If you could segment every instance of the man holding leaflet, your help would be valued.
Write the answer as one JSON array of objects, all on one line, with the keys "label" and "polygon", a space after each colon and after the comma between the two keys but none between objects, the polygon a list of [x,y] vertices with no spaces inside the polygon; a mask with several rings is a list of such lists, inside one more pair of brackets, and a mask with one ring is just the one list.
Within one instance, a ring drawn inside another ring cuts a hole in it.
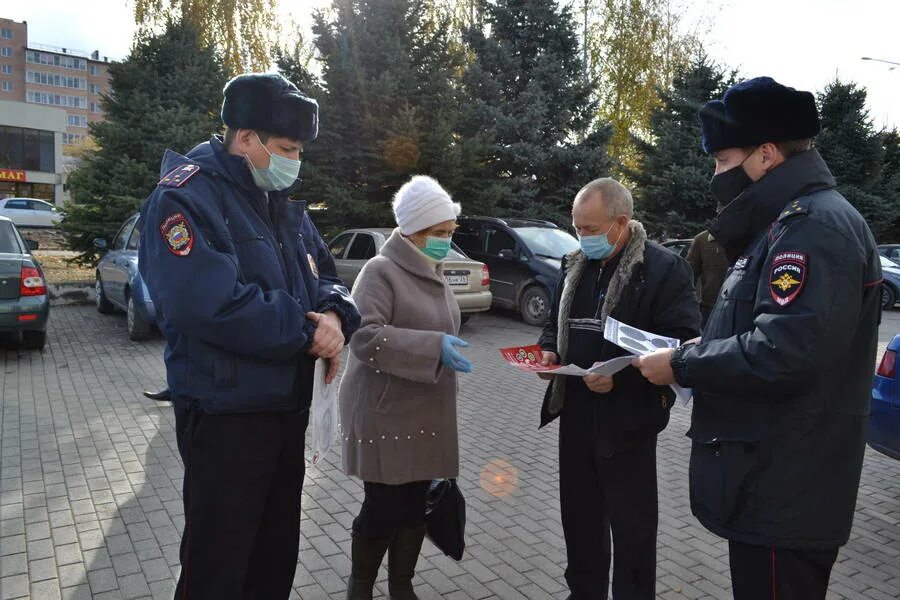
[{"label": "man holding leaflet", "polygon": [[[615,544],[613,597],[617,599],[654,598],[657,515],[656,436],[667,424],[674,393],[668,388],[650,384],[631,366],[610,377],[595,374],[582,377],[541,375],[552,379],[542,409],[542,427],[560,415],[560,487],[562,518],[568,557],[566,576],[573,600],[605,600],[608,594],[612,539]],[[648,240],[643,225],[632,219],[633,203],[630,191],[613,179],[594,180],[577,193],[571,214],[582,247],[563,258],[563,275],[557,288],[552,310],[539,342],[543,352],[543,364],[574,364],[584,368],[628,353],[604,338],[604,325],[608,316],[642,329],[684,341],[699,335],[700,315],[690,267],[682,258]]]}]

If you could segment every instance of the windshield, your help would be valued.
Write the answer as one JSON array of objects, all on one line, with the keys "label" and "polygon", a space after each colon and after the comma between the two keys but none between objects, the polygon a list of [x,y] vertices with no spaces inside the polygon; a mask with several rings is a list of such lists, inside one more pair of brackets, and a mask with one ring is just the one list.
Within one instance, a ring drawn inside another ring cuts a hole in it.
[{"label": "windshield", "polygon": [[881,263],[882,267],[895,268],[900,268],[900,265],[889,259],[883,256],[880,256]]},{"label": "windshield", "polygon": [[577,239],[567,232],[561,229],[546,227],[523,227],[515,229],[520,237],[532,252],[537,255],[558,259],[562,258],[566,254],[573,251],[579,247],[579,243]]},{"label": "windshield", "polygon": [[4,253],[21,254],[23,251],[20,246],[17,236],[11,222],[2,221],[0,224],[0,253]]}]

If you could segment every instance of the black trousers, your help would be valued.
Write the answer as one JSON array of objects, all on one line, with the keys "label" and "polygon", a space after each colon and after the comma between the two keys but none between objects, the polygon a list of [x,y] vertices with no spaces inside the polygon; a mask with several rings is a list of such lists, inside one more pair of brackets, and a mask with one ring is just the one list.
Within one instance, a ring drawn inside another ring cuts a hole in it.
[{"label": "black trousers", "polygon": [[289,598],[295,572],[299,548],[301,493],[305,470],[304,441],[309,412],[290,414],[206,414],[197,410],[187,410],[176,403],[176,427],[179,447],[185,467],[184,492],[185,522],[180,555],[182,568],[175,594],[177,600]]},{"label": "black trousers", "polygon": [[822,551],[796,550],[757,546],[731,541],[729,545],[729,554],[734,600],[824,600],[832,568],[838,553],[838,549]]},{"label": "black trousers", "polygon": [[425,502],[430,481],[421,481],[394,485],[370,482],[364,482],[365,497],[358,516],[354,523],[354,530],[366,537],[376,539],[391,537],[397,529],[413,529],[425,524]]},{"label": "black trousers", "polygon": [[656,541],[658,516],[656,464],[656,435],[649,435],[629,449],[611,456],[602,456],[590,432],[596,426],[594,422],[573,411],[561,414],[560,435],[560,488],[562,521],[567,550],[568,564],[565,575],[573,600],[604,600],[608,598],[610,561],[613,562],[613,599],[618,600],[643,599],[651,600],[655,597]]}]

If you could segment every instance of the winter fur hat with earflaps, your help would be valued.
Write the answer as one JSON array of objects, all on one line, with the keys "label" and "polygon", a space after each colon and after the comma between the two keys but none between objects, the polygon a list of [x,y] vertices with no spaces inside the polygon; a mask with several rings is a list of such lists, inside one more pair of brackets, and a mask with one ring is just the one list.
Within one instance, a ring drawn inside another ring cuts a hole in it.
[{"label": "winter fur hat with earflaps", "polygon": [[729,89],[720,100],[712,100],[699,110],[698,117],[702,128],[703,148],[709,155],[724,149],[751,147],[766,143],[773,143],[812,138],[820,132],[820,123],[814,97],[810,92],[796,90],[778,83],[770,77],[758,77],[737,84]]},{"label": "winter fur hat with earflaps", "polygon": [[433,178],[421,174],[413,177],[398,190],[393,199],[392,206],[397,224],[402,234],[407,236],[429,228],[439,223],[450,220],[455,220],[461,211],[461,204],[453,202],[448,192]]},{"label": "winter fur hat with earflaps", "polygon": [[295,85],[279,74],[265,73],[248,73],[234,77],[225,85],[221,117],[226,126],[232,129],[250,129],[305,142],[314,140],[318,134],[318,105],[316,101],[303,95]]}]

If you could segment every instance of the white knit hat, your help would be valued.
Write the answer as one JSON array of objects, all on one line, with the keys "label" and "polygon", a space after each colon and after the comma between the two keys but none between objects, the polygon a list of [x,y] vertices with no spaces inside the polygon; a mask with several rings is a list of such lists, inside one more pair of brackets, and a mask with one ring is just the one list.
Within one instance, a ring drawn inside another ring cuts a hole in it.
[{"label": "white knit hat", "polygon": [[413,177],[398,190],[393,199],[392,206],[397,225],[403,235],[410,235],[426,229],[444,221],[455,220],[462,210],[460,204],[453,202],[450,195],[440,185],[435,179],[428,176],[418,175]]}]

